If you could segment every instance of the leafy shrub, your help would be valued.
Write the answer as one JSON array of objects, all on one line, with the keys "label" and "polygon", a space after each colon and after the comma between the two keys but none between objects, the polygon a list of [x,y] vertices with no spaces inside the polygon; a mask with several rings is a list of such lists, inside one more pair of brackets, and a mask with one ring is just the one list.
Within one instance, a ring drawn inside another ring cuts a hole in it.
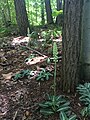
[{"label": "leafy shrub", "polygon": [[86,108],[85,106],[81,112],[82,116],[90,116],[90,83],[86,83],[83,85],[79,85],[77,88],[78,93],[79,91],[80,97],[81,98],[79,98],[81,102],[83,102],[86,106]]},{"label": "leafy shrub", "polygon": [[42,69],[42,70],[38,75],[36,79],[38,81],[50,80],[49,79],[49,77],[54,75],[52,75],[52,74],[44,69]]},{"label": "leafy shrub", "polygon": [[46,102],[42,103],[39,104],[39,105],[41,109],[40,108],[40,113],[47,116],[53,114],[57,112],[66,111],[70,108],[69,105],[70,103],[66,100],[65,99],[63,96],[57,96],[51,95],[53,96],[48,95],[48,100]]}]

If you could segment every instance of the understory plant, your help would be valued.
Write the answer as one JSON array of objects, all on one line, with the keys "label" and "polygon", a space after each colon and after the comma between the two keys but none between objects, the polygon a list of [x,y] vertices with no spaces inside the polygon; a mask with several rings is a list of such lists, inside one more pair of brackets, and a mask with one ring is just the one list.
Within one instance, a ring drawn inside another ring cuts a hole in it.
[{"label": "understory plant", "polygon": [[42,103],[39,104],[40,108],[40,113],[47,116],[52,114],[62,112],[60,111],[65,111],[65,112],[69,110],[70,107],[69,106],[70,102],[67,101],[64,97],[65,96],[60,96],[48,95],[48,100],[46,102]]},{"label": "understory plant", "polygon": [[69,108],[70,102],[67,101],[64,97],[65,96],[60,96],[62,95],[58,96],[56,94],[56,67],[58,60],[58,51],[57,47],[56,42],[54,42],[53,47],[53,55],[54,69],[54,73],[53,88],[53,95],[48,95],[48,100],[44,102],[39,104],[40,108],[40,113],[47,116],[55,113],[61,113],[59,112],[63,111],[67,112],[68,111],[70,107]]},{"label": "understory plant", "polygon": [[54,76],[48,71],[47,71],[43,68],[42,70],[38,75],[36,79],[38,81],[40,81],[49,80],[50,76]]},{"label": "understory plant", "polygon": [[22,70],[18,73],[14,75],[13,79],[16,80],[17,80],[30,75],[30,70],[26,69],[28,70]]},{"label": "understory plant", "polygon": [[29,28],[27,28],[27,33],[28,31],[27,36],[29,37],[28,46],[28,47],[32,47],[31,46],[35,48],[37,48],[39,44],[38,43],[37,38],[38,40],[38,33],[35,31],[34,30],[31,34]]},{"label": "understory plant", "polygon": [[80,95],[79,99],[85,106],[82,110],[81,112],[82,116],[86,116],[84,117],[90,116],[90,83],[85,83],[84,85],[80,85],[77,87],[77,91],[78,91]]},{"label": "understory plant", "polygon": [[60,114],[60,120],[77,120],[76,117],[78,117],[74,114],[67,116],[67,114],[63,111],[61,111]]},{"label": "understory plant", "polygon": [[33,39],[38,39],[38,32],[34,31],[30,34],[30,32],[28,28],[28,32],[27,36]]}]

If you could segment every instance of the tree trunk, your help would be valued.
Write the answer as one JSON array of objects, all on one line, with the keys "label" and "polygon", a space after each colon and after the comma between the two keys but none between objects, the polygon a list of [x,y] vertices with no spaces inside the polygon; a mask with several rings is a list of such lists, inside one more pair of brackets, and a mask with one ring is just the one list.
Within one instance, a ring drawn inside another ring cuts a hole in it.
[{"label": "tree trunk", "polygon": [[84,2],[84,6],[83,9],[84,7],[83,18],[83,34],[82,37],[83,35],[82,48],[82,64],[83,76],[82,76],[85,81],[90,81],[90,0],[84,0],[85,4]]},{"label": "tree trunk", "polygon": [[47,22],[48,24],[52,24],[53,23],[53,19],[52,14],[51,5],[50,0],[45,0],[45,5],[47,18]]},{"label": "tree trunk", "polygon": [[29,26],[29,24],[26,10],[25,4],[25,0],[14,0],[15,7],[16,13],[16,18],[18,26],[19,27],[20,35],[25,36],[27,35],[27,29]]},{"label": "tree trunk", "polygon": [[61,82],[63,90],[63,91],[70,92],[74,92],[76,86],[80,79],[79,76],[80,61],[81,51],[81,30],[82,12],[83,0],[64,0],[64,17],[63,32],[62,49],[62,84]]},{"label": "tree trunk", "polygon": [[[57,11],[61,10],[62,9],[63,9],[62,5],[63,7],[62,2],[62,0],[56,0],[57,2]],[[60,25],[59,24],[61,23],[61,18],[62,20],[61,15],[58,15],[56,18],[56,24]]]},{"label": "tree trunk", "polygon": [[41,22],[43,26],[45,24],[44,11],[44,0],[41,0]]}]

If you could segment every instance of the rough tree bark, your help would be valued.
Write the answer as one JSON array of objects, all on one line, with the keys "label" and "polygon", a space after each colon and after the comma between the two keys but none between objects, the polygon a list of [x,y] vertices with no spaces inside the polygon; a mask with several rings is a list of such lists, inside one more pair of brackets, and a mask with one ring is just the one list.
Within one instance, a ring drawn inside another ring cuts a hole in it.
[{"label": "rough tree bark", "polygon": [[25,1],[26,0],[14,0],[15,7],[16,13],[16,18],[19,29],[20,33],[20,35],[26,36],[27,34],[27,28],[30,27],[29,24],[26,10]]},{"label": "rough tree bark", "polygon": [[74,92],[76,86],[80,79],[79,78],[79,70],[80,64],[81,42],[81,30],[82,12],[83,0],[64,0],[64,19],[63,32],[62,49],[62,84],[61,82],[63,90],[63,91],[70,92]]},{"label": "rough tree bark", "polygon": [[83,70],[82,79],[83,79],[87,82],[90,82],[90,0],[84,0],[84,5],[83,9],[84,7],[83,16],[83,27],[82,42],[82,72]]},{"label": "rough tree bark", "polygon": [[45,5],[47,18],[47,23],[49,24],[53,23],[52,11],[51,6],[50,0],[45,0]]}]

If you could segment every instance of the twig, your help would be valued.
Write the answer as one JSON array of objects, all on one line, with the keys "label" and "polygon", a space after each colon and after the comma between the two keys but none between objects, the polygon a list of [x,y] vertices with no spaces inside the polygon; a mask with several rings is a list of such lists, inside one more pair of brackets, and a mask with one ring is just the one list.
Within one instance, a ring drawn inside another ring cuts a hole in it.
[{"label": "twig", "polygon": [[[44,57],[46,56],[44,55],[38,51],[27,46],[19,45],[22,47],[24,47],[35,52],[40,55]],[[57,58],[60,59],[63,57],[61,56],[59,57]],[[52,60],[55,58],[50,58]]]},{"label": "twig", "polygon": [[0,63],[0,65],[4,67],[4,66],[8,66],[12,64],[8,63],[6,64]]},{"label": "twig", "polygon": [[44,55],[38,51],[27,46],[19,45],[22,47],[24,47],[35,52],[40,55],[44,57],[46,56]]},{"label": "twig", "polygon": [[14,114],[13,120],[15,120],[18,112],[18,110],[15,112],[15,116]]},{"label": "twig", "polygon": [[[57,58],[60,59],[63,57],[61,56],[59,57]],[[52,60],[55,58],[50,58]]]}]

